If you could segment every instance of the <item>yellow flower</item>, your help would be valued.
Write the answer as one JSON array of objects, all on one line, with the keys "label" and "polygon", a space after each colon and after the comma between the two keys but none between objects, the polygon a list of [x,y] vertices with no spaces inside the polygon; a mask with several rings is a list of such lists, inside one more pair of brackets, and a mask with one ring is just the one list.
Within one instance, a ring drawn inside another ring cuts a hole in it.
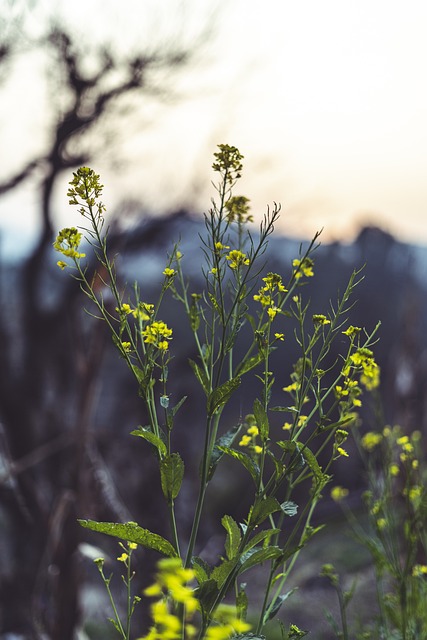
[{"label": "yellow flower", "polygon": [[285,422],[282,427],[283,430],[287,431],[292,429],[292,424],[288,422]]},{"label": "yellow flower", "polygon": [[362,447],[368,451],[370,451],[374,448],[381,442],[382,438],[382,434],[373,432],[368,432],[363,436],[361,441]]},{"label": "yellow flower", "polygon": [[314,276],[313,268],[314,264],[313,260],[307,257],[301,260],[294,259],[292,264],[295,269],[294,272],[294,276],[297,280],[303,276],[310,277]]},{"label": "yellow flower", "polygon": [[259,430],[257,426],[256,425],[252,425],[252,426],[248,428],[247,432],[249,435],[256,436],[259,434]]},{"label": "yellow flower", "polygon": [[349,337],[356,335],[361,332],[361,328],[350,325],[346,330],[342,332],[345,335]]},{"label": "yellow flower", "polygon": [[273,305],[267,309],[267,312],[270,319],[273,320],[279,311],[279,309]]},{"label": "yellow flower", "polygon": [[330,320],[326,318],[326,316],[322,314],[315,314],[312,316],[312,320],[315,325],[322,326],[329,324],[330,324]]},{"label": "yellow flower", "polygon": [[379,530],[383,530],[387,525],[387,520],[384,518],[379,518],[376,523]]},{"label": "yellow flower", "polygon": [[239,446],[248,446],[251,442],[251,438],[250,436],[245,434],[246,435],[243,435],[239,443]]},{"label": "yellow flower", "polygon": [[340,455],[344,457],[349,457],[349,455],[346,450],[341,447],[337,447],[337,449],[336,449],[339,454]]},{"label": "yellow flower", "polygon": [[119,561],[125,563],[129,557],[129,555],[125,552],[124,552],[116,559]]},{"label": "yellow flower", "polygon": [[276,340],[284,341],[284,334],[282,333],[275,333],[274,336]]},{"label": "yellow flower", "polygon": [[167,324],[161,321],[155,321],[149,325],[142,331],[142,335],[145,343],[152,344],[162,351],[167,350],[169,346],[167,341],[172,339],[172,335],[173,331],[167,325]]},{"label": "yellow flower", "polygon": [[123,350],[125,353],[129,353],[131,350],[131,343],[129,342],[121,342],[121,347],[122,345]]},{"label": "yellow flower", "polygon": [[68,266],[66,262],[59,260],[61,261],[57,261],[57,266],[58,266],[63,270]]},{"label": "yellow flower", "polygon": [[225,258],[230,262],[228,266],[232,269],[237,269],[242,266],[249,266],[250,262],[249,258],[247,258],[246,254],[238,250],[232,250]]},{"label": "yellow flower", "polygon": [[336,502],[338,502],[345,498],[349,494],[349,490],[340,486],[336,486],[331,489],[331,498]]},{"label": "yellow flower", "polygon": [[393,463],[389,465],[389,471],[392,476],[397,476],[399,473],[399,465],[395,463]]},{"label": "yellow flower", "polygon": [[263,448],[262,447],[258,445],[254,445],[253,449],[256,454],[261,454],[263,450]]},{"label": "yellow flower", "polygon": [[116,307],[116,312],[120,313],[123,315],[128,315],[132,313],[133,313],[133,311],[129,304],[125,303],[123,303],[120,307]]},{"label": "yellow flower", "polygon": [[165,268],[162,274],[169,278],[172,278],[176,273],[175,269],[166,267],[168,268]]},{"label": "yellow flower", "polygon": [[423,565],[417,564],[413,567],[412,574],[414,577],[418,577],[422,576],[427,575],[427,565]]}]

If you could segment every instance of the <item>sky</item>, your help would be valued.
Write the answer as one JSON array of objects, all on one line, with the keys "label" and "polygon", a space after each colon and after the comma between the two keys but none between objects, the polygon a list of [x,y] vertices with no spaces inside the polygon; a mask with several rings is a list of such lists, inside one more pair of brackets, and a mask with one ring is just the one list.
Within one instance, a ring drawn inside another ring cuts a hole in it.
[{"label": "sky", "polygon": [[[156,1],[78,0],[29,0],[34,32],[42,28],[44,18],[56,10],[90,41],[110,41],[112,46],[129,49],[147,41],[151,47],[177,39],[192,44],[203,30],[207,33],[192,65],[174,82],[179,99],[153,104],[147,112],[121,118],[116,124],[120,132],[114,152],[115,162],[99,157],[97,168],[106,184],[105,202],[113,210],[122,200],[136,199],[155,213],[185,207],[201,212],[207,209],[213,194],[211,162],[217,143],[235,144],[245,156],[243,178],[237,189],[251,199],[254,215],[259,218],[274,201],[282,204],[281,232],[307,238],[323,227],[325,240],[351,240],[363,224],[377,224],[405,242],[427,243],[427,179],[427,85],[424,78],[427,55],[427,2],[420,0],[267,0],[261,3],[248,0],[170,0]],[[48,100],[41,79],[46,68],[42,59],[34,54],[19,61],[14,74],[0,86],[0,143],[8,152],[8,163],[0,163],[0,180],[6,178],[25,158],[43,148],[47,127]],[[35,182],[0,200],[0,229],[34,229],[37,223]],[[77,223],[60,193],[56,199],[58,225]],[[14,2],[0,0],[11,8]]]}]

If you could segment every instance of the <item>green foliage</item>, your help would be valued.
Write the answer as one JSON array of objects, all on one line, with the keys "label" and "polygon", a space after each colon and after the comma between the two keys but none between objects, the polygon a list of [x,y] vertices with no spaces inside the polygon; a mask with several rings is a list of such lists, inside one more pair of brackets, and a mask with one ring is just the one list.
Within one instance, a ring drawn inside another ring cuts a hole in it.
[{"label": "green foliage", "polygon": [[[185,258],[176,245],[166,261],[158,301],[141,301],[137,284],[132,296],[118,288],[114,260],[109,257],[99,176],[85,166],[75,173],[68,192],[70,204],[77,205],[87,227],[62,230],[53,246],[70,262],[58,261],[61,269],[71,264],[75,277],[92,304],[91,314],[108,324],[114,344],[133,375],[148,416],[147,424],[132,431],[132,435],[148,441],[158,461],[161,485],[169,513],[170,541],[133,523],[100,523],[81,519],[82,526],[155,550],[168,557],[161,561],[156,581],[145,595],[158,598],[152,609],[153,626],[144,639],[195,637],[208,640],[262,638],[265,624],[276,617],[290,594],[284,586],[300,552],[316,531],[311,524],[312,514],[330,477],[332,460],[348,456],[343,446],[361,403],[362,386],[372,390],[378,383],[378,370],[371,349],[378,326],[372,333],[347,325],[352,295],[360,277],[355,270],[343,294],[330,307],[328,314],[310,314],[300,286],[314,275],[314,254],[318,236],[291,263],[286,284],[279,273],[264,273],[263,255],[280,214],[277,204],[262,219],[257,235],[247,224],[253,222],[247,198],[231,192],[241,175],[243,157],[235,147],[220,144],[212,169],[219,174],[218,199],[205,216],[206,235],[202,237],[204,292],[191,294],[185,275]],[[198,495],[188,544],[182,554],[183,534],[176,525],[176,510],[180,510],[180,489],[187,480],[180,452],[173,449],[176,415],[185,398],[170,408],[169,377],[174,375],[174,329],[160,319],[169,294],[179,301],[188,321],[197,355],[189,364],[205,401],[204,445],[200,455]],[[248,496],[252,502],[244,522],[239,522],[231,515],[224,515],[221,521],[225,531],[224,555],[211,567],[195,553],[210,482],[222,464],[238,464],[248,472],[252,481]],[[223,421],[223,411],[249,374],[254,376],[260,388],[244,419],[231,429]],[[263,564],[266,576],[264,600],[251,632],[245,616],[252,610],[244,586],[238,583],[239,575]],[[281,370],[272,372],[271,354],[280,349],[286,358],[286,342],[294,338],[301,352],[289,381],[281,379]],[[104,274],[90,279],[79,246],[85,236]],[[116,309],[107,308],[96,284],[97,278],[111,290]],[[280,627],[283,638],[301,638],[307,633],[294,625]],[[299,484],[305,497],[301,509],[291,498]],[[333,343],[341,354],[331,365],[329,357]],[[280,406],[272,405],[273,392],[283,394]],[[115,617],[114,626],[125,638],[128,634]],[[236,344],[244,354],[237,362]],[[128,629],[133,608],[129,608],[127,618]],[[198,588],[187,586],[195,578]],[[282,424],[281,413],[288,419]]]}]

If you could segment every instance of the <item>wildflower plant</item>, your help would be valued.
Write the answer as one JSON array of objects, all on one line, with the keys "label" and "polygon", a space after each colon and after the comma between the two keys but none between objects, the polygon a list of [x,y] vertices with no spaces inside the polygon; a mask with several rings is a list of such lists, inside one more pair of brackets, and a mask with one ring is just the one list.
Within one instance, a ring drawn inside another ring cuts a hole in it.
[{"label": "wildflower plant", "polygon": [[[82,526],[161,553],[156,583],[144,595],[157,598],[153,611],[153,625],[145,638],[192,638],[218,640],[229,638],[262,638],[266,624],[277,615],[289,595],[285,583],[302,549],[318,529],[312,526],[313,511],[330,479],[332,460],[348,456],[344,445],[361,405],[362,387],[370,389],[378,385],[378,369],[371,349],[378,326],[370,333],[347,324],[352,295],[361,275],[353,271],[347,286],[335,303],[330,303],[328,314],[311,313],[301,285],[314,276],[314,254],[319,234],[292,263],[286,282],[280,274],[264,271],[264,254],[281,209],[276,204],[265,214],[256,235],[248,224],[253,222],[248,198],[232,193],[242,173],[242,156],[236,147],[221,144],[214,156],[213,170],[218,175],[217,197],[205,218],[206,235],[202,237],[204,290],[194,294],[185,276],[185,257],[176,245],[166,260],[158,301],[142,299],[137,285],[125,294],[118,288],[114,262],[109,256],[99,175],[85,166],[74,173],[68,193],[70,204],[78,206],[85,227],[61,231],[54,246],[62,255],[59,268],[69,265],[95,310],[90,312],[108,324],[115,346],[132,373],[148,414],[147,425],[133,430],[132,435],[149,442],[158,461],[161,485],[169,514],[169,538],[163,537],[134,523],[106,523],[81,519]],[[204,444],[200,453],[199,487],[189,539],[185,540],[177,525],[181,486],[186,479],[183,459],[171,442],[177,414],[186,397],[172,406],[168,376],[173,375],[174,329],[162,320],[162,310],[169,294],[180,302],[190,327],[198,356],[188,363],[205,398]],[[225,536],[224,551],[213,566],[197,555],[201,521],[209,503],[208,489],[215,474],[224,464],[241,466],[251,481],[251,504],[243,521],[225,513],[221,520]],[[254,374],[260,392],[233,428],[224,427],[223,411],[241,385]],[[264,595],[257,609],[249,603],[241,575],[261,565],[266,566]],[[286,343],[294,338],[301,352],[289,380],[283,380],[281,371],[272,371],[272,352],[280,349],[286,358]],[[90,277],[85,256],[79,249],[83,233],[101,267],[95,278]],[[282,638],[298,638],[306,635],[295,624],[282,625]],[[108,306],[94,281],[98,278],[111,291],[115,304]],[[304,501],[298,506],[293,496],[297,487],[306,487]],[[341,353],[332,363],[330,355],[333,343]],[[281,405],[273,404],[273,392],[283,398]]]},{"label": "wildflower plant", "polygon": [[386,426],[381,432],[367,432],[359,441],[360,447],[368,473],[368,489],[364,495],[368,516],[368,528],[363,528],[351,512],[346,508],[356,538],[370,551],[375,569],[379,610],[379,617],[375,626],[380,638],[396,637],[406,640],[413,640],[427,636],[427,615],[425,605],[427,598],[427,535],[425,525],[427,517],[427,472],[421,434],[418,430],[406,435],[399,426]]}]

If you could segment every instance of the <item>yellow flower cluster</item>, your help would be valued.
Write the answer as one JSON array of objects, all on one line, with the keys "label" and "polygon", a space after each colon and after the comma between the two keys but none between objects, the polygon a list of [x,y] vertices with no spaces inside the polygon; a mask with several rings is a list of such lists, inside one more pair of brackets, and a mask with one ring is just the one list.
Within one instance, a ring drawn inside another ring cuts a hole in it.
[{"label": "yellow flower cluster", "polygon": [[215,613],[215,623],[208,628],[205,636],[206,640],[228,640],[240,634],[243,634],[251,629],[251,625],[238,617],[235,606],[224,604],[220,604]]},{"label": "yellow flower cluster", "polygon": [[340,486],[336,486],[332,488],[330,493],[331,497],[335,502],[339,502],[349,495],[349,490]]},{"label": "yellow flower cluster", "polygon": [[249,222],[253,222],[253,216],[249,212],[250,208],[249,205],[249,199],[244,196],[232,196],[225,204],[225,208],[227,212],[227,218],[230,223],[235,222],[239,224],[244,224]]},{"label": "yellow flower cluster", "polygon": [[226,257],[228,261],[228,266],[232,269],[238,269],[242,266],[250,266],[250,259],[244,253],[239,250],[231,250]]},{"label": "yellow flower cluster", "polygon": [[167,324],[161,321],[155,321],[144,328],[142,332],[144,342],[148,344],[152,344],[160,350],[165,352],[169,347],[168,340],[172,339],[173,330],[168,327]]},{"label": "yellow flower cluster", "polygon": [[[360,380],[367,390],[372,390],[379,386],[380,378],[380,370],[378,365],[374,359],[373,353],[369,348],[360,347],[349,357],[352,365],[361,370]],[[343,371],[344,375],[348,375],[348,374]]]},{"label": "yellow flower cluster", "polygon": [[219,152],[214,153],[215,161],[212,166],[213,170],[223,174],[228,178],[228,182],[235,180],[241,177],[241,171],[243,167],[242,162],[243,156],[237,148],[237,147],[226,144],[218,144]]},{"label": "yellow flower cluster", "polygon": [[[281,275],[274,273],[268,273],[266,277],[262,278],[263,282],[265,283],[253,297],[255,301],[260,303],[263,308],[267,310],[268,315],[271,322],[280,311],[280,302],[279,298],[280,294],[286,293],[287,289],[283,286]],[[278,339],[282,339],[283,334],[275,334]]]},{"label": "yellow flower cluster", "polygon": [[[60,231],[53,245],[54,249],[66,257],[72,258],[74,261],[85,257],[86,254],[78,251],[82,236],[82,234],[74,227],[70,228],[65,228]],[[62,270],[68,265],[63,261],[58,261],[57,264]]]},{"label": "yellow flower cluster", "polygon": [[256,424],[254,416],[252,414],[245,416],[245,420],[249,425],[245,435],[243,435],[238,445],[242,447],[247,447],[251,449],[254,453],[258,455],[262,453],[263,449],[257,442],[257,438],[259,434],[259,430]]},{"label": "yellow flower cluster", "polygon": [[314,262],[310,257],[306,257],[301,260],[298,259],[294,259],[292,265],[293,263],[294,270],[293,274],[295,279],[299,279],[304,276],[309,277],[313,277],[314,275],[313,269],[314,265]]},{"label": "yellow flower cluster", "polygon": [[[194,579],[194,573],[192,569],[185,569],[182,565],[182,561],[178,558],[166,558],[159,561],[155,582],[143,591],[145,596],[161,598],[152,604],[151,609],[153,624],[147,635],[138,640],[179,640],[184,636],[180,618],[171,612],[166,599],[170,598],[172,602],[184,605],[187,615],[191,616],[198,608],[198,602],[194,595],[194,590],[187,584]],[[185,626],[185,637],[190,639],[196,635],[196,628],[188,622]]]},{"label": "yellow flower cluster", "polygon": [[331,322],[325,315],[321,314],[314,314],[312,317],[313,324],[318,327],[330,324]]}]

